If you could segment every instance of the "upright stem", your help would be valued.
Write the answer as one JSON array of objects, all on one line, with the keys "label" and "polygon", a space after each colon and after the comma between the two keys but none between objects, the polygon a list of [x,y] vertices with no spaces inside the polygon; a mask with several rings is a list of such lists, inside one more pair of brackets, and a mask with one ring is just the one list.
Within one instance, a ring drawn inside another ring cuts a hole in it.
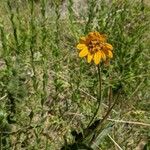
[{"label": "upright stem", "polygon": [[119,96],[120,92],[119,90],[116,97],[116,100],[115,98],[114,102],[110,108],[108,110],[103,118],[99,123],[95,129],[92,131],[95,132],[95,136],[94,134],[92,141],[91,139],[91,143],[95,143],[94,142],[99,134],[100,134],[104,126],[104,123],[107,119],[112,110],[118,101],[118,99],[120,95]]},{"label": "upright stem", "polygon": [[102,96],[102,83],[101,72],[101,68],[99,63],[98,68],[98,78],[99,82],[98,93],[98,99],[97,97],[98,105],[98,110],[97,110],[98,112],[101,104]]},{"label": "upright stem", "polygon": [[101,70],[100,63],[97,67],[98,71],[98,81],[99,83],[97,97],[97,101],[98,105],[93,117],[88,125],[87,129],[91,124],[92,124],[95,118],[96,118],[100,108],[102,97],[102,93],[101,95],[102,91],[101,93],[102,89],[102,83],[101,79],[102,81],[101,76]]},{"label": "upright stem", "polygon": [[0,150],[2,150],[2,132],[0,130]]}]

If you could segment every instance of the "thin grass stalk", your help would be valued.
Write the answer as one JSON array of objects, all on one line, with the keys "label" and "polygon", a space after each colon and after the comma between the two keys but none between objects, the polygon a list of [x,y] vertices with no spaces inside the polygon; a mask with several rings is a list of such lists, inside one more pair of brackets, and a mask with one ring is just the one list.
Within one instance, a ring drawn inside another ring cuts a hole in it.
[{"label": "thin grass stalk", "polygon": [[[59,61],[61,51],[60,50],[60,33],[61,35],[60,26],[60,7],[61,1],[54,0],[53,5],[54,3],[55,15],[56,15],[55,22],[56,26],[55,24],[54,40],[55,44],[53,47],[53,49],[52,54],[55,62],[53,66],[54,69],[56,73],[59,71],[60,67],[60,63],[58,63],[58,59]],[[54,84],[55,90],[54,99],[57,100],[58,98],[59,91],[60,87],[59,82],[57,74],[55,77],[54,75]]]},{"label": "thin grass stalk", "polygon": [[85,33],[86,35],[89,31],[90,29],[91,31],[91,25],[95,16],[94,9],[97,3],[97,1],[95,0],[88,0],[88,20],[85,26],[84,34]]},{"label": "thin grass stalk", "polygon": [[41,0],[41,12],[43,21],[42,22],[42,31],[41,29],[42,33],[41,32],[42,36],[41,34],[42,38],[42,44],[41,46],[42,56],[43,72],[43,79],[42,83],[43,81],[43,85],[42,89],[43,87],[43,92],[41,96],[41,104],[43,108],[43,105],[47,98],[47,91],[48,75],[48,58],[46,52],[46,34],[47,36],[45,24],[46,22],[46,2],[48,1],[44,0]]},{"label": "thin grass stalk", "polygon": [[56,16],[56,34],[55,32],[56,36],[56,40],[57,48],[59,48],[59,32],[60,34],[59,27],[59,23],[60,15],[59,8],[59,4],[56,4],[55,10]]},{"label": "thin grass stalk", "polygon": [[73,0],[68,0],[68,8],[67,6],[69,14],[70,28],[72,32],[74,37],[77,39],[77,37],[75,29],[75,23],[74,22],[75,18],[73,8],[73,3],[74,5]]},{"label": "thin grass stalk", "polygon": [[69,18],[70,24],[73,25],[74,12],[73,11],[73,0],[68,0],[68,6]]},{"label": "thin grass stalk", "polygon": [[11,4],[9,0],[7,0],[7,5],[9,9],[10,15],[10,20],[12,25],[14,40],[15,38],[15,47],[16,45],[15,51],[17,55],[19,52],[19,43],[17,31],[17,27],[14,20],[14,15]]},{"label": "thin grass stalk", "polygon": [[33,72],[33,77],[32,78],[34,90],[36,91],[38,86],[36,75],[36,71],[34,61],[34,48],[33,50],[36,40],[36,35],[35,31],[36,33],[35,29],[34,20],[34,15],[33,17],[34,13],[33,15],[34,11],[34,0],[31,0],[30,2],[29,0],[30,8],[31,19],[30,24],[30,31],[31,29],[30,33],[31,31],[30,36],[31,36],[30,43],[30,52],[31,56],[30,54],[31,65]]},{"label": "thin grass stalk", "polygon": [[[26,51],[26,42],[28,38],[28,35],[27,35],[25,26],[23,22],[23,19],[25,18],[22,18],[21,13],[21,9],[19,4],[18,3],[16,10],[16,15],[17,13],[16,18],[18,22],[17,26],[18,28],[18,37],[19,41],[20,53],[23,54],[21,53]],[[23,64],[24,59],[20,58],[20,62],[21,60]]]},{"label": "thin grass stalk", "polygon": [[7,45],[6,36],[5,35],[7,34],[5,34],[3,26],[0,26],[1,38],[2,45],[3,51],[2,53],[3,59],[5,62],[7,69],[8,71],[11,67],[10,66],[10,60],[7,59],[9,58],[7,58],[9,54],[8,55],[8,50]]},{"label": "thin grass stalk", "polygon": [[54,53],[56,57],[59,55],[59,47],[60,37],[59,39],[60,35],[60,27],[59,23],[60,25],[59,19],[60,21],[60,8],[59,10],[60,6],[60,2],[58,1],[54,1],[55,11],[56,17],[55,21],[56,25],[55,38],[55,42],[56,46],[55,51]]}]

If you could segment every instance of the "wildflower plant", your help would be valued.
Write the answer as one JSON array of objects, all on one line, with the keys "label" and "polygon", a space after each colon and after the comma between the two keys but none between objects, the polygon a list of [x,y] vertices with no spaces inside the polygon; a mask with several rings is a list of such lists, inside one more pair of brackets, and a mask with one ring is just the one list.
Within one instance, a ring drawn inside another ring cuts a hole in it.
[{"label": "wildflower plant", "polygon": [[[80,38],[79,44],[77,44],[77,48],[79,51],[79,57],[86,57],[88,63],[91,63],[92,61],[93,60],[97,67],[98,73],[97,72],[98,80],[99,84],[97,92],[97,108],[92,118],[87,126],[83,131],[82,133],[77,134],[75,130],[73,134],[75,137],[76,135],[76,145],[78,145],[77,147],[73,147],[76,146],[73,144],[71,148],[85,148],[90,149],[95,148],[95,144],[92,143],[96,141],[94,140],[99,141],[99,136],[105,127],[103,128],[102,124],[107,118],[110,113],[117,102],[117,98],[112,105],[111,103],[110,106],[102,120],[97,120],[96,118],[99,111],[101,105],[102,95],[102,82],[101,69],[103,66],[104,62],[109,61],[112,57],[113,59],[113,54],[112,49],[113,51],[113,47],[111,44],[107,43],[106,37],[107,36],[96,31],[92,32],[90,32],[87,36],[83,37]],[[111,101],[112,97],[111,89],[110,87],[109,94],[109,101]],[[78,138],[80,139],[78,142]],[[80,135],[80,137],[77,136]]]}]

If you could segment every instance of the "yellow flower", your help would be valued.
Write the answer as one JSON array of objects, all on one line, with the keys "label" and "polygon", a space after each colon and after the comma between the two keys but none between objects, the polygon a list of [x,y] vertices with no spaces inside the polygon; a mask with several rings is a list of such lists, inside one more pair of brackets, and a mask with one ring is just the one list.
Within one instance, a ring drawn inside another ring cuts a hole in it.
[{"label": "yellow flower", "polygon": [[85,37],[81,37],[78,46],[77,44],[77,49],[79,49],[80,50],[79,55],[79,57],[85,57],[87,58],[87,62],[89,63],[93,60],[96,65],[97,65],[102,61],[100,60],[105,61],[106,61],[107,58],[112,58],[113,56],[112,52],[113,48],[111,44],[107,43],[106,38],[106,36],[102,34],[101,34],[98,32],[91,32]]}]

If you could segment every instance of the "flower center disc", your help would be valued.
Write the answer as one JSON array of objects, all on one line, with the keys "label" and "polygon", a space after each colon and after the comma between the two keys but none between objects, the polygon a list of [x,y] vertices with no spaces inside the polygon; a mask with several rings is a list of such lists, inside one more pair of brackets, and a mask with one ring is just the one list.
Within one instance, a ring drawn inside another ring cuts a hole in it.
[{"label": "flower center disc", "polygon": [[88,47],[89,50],[91,54],[93,54],[102,48],[102,43],[100,41],[96,40],[93,40],[89,42]]}]

